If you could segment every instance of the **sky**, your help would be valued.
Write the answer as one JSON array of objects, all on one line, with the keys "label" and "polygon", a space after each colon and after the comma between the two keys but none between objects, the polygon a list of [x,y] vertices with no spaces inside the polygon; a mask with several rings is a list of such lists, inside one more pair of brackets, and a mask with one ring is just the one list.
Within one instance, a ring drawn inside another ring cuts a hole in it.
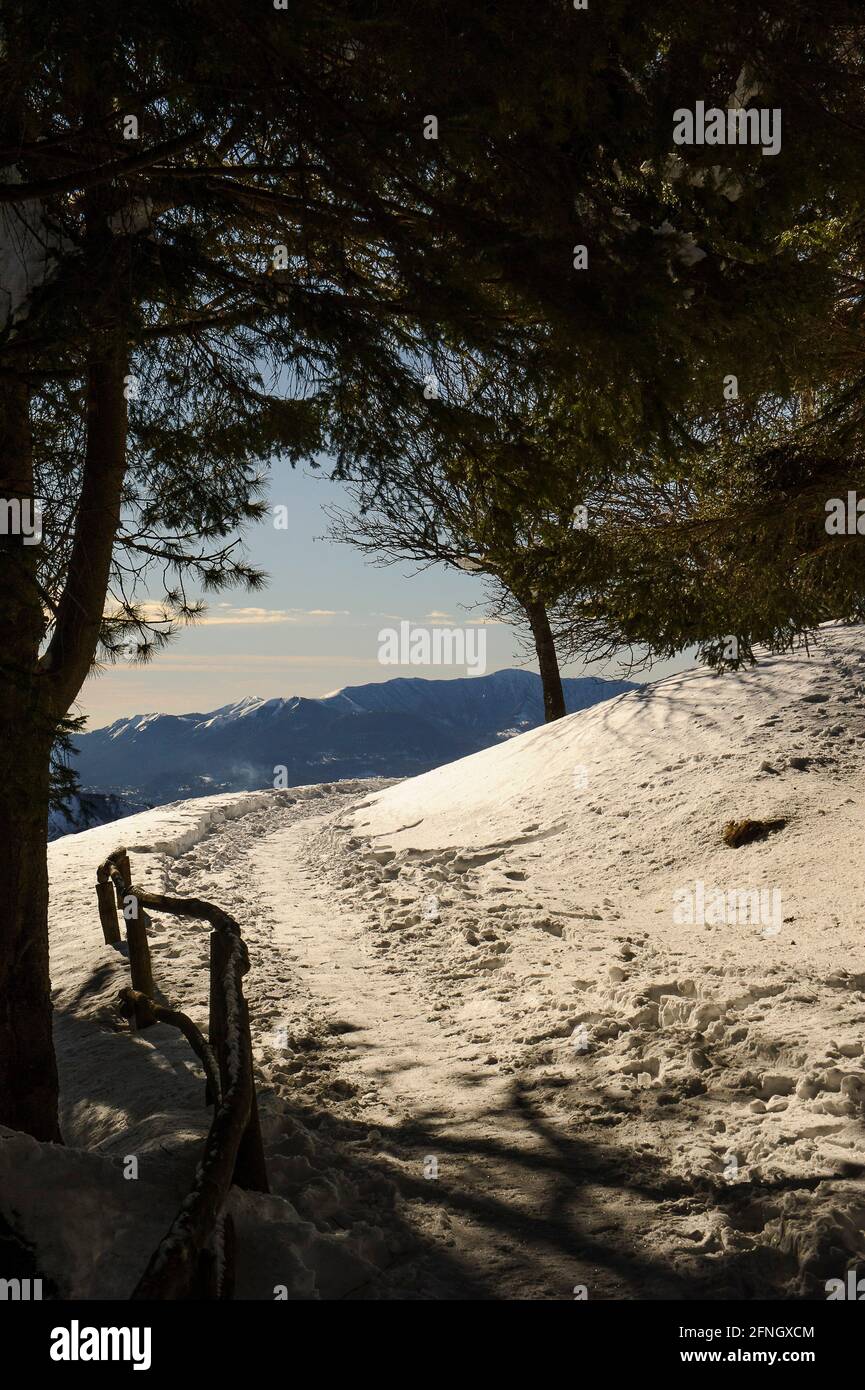
[{"label": "sky", "polygon": [[[383,665],[379,660],[379,632],[408,620],[412,625],[460,627],[484,622],[482,578],[436,566],[421,571],[410,561],[382,568],[349,545],[338,545],[323,538],[329,525],[323,506],[347,505],[346,493],[322,471],[284,466],[275,469],[270,484],[270,506],[287,508],[287,529],[276,528],[277,514],[246,532],[248,557],[270,575],[266,588],[255,593],[233,590],[209,596],[205,620],[186,628],[145,666],[122,661],[90,675],[76,705],[87,717],[89,730],[135,714],[206,712],[248,697],[322,696],[343,687],[407,676],[448,679],[466,674],[465,666]],[[506,624],[485,624],[486,672],[526,664],[516,631]],[[563,668],[563,675],[623,674],[616,663],[586,667],[578,663]],[[693,663],[684,659],[654,667],[650,680]],[[154,588],[147,597],[159,599]]]}]

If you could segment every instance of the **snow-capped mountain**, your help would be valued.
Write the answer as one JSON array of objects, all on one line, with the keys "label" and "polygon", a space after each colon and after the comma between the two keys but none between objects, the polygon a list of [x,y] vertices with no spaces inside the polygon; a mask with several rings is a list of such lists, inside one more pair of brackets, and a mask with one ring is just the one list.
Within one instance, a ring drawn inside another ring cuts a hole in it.
[{"label": "snow-capped mountain", "polygon": [[[77,769],[83,787],[155,804],[217,792],[273,787],[276,768],[285,768],[280,785],[290,786],[353,778],[413,776],[543,724],[542,685],[537,674],[512,668],[481,677],[440,680],[405,678],[347,688],[321,698],[246,699],[207,713],[137,715],[79,737]],[[568,712],[576,712],[634,687],[631,682],[588,677],[563,681]]]}]

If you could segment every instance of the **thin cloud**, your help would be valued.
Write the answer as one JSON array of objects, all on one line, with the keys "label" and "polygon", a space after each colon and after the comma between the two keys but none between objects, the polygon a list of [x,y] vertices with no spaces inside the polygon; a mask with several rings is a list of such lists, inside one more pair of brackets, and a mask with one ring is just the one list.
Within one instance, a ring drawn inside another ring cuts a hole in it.
[{"label": "thin cloud", "polygon": [[[230,656],[205,656],[187,657],[161,652],[157,663],[147,667],[129,665],[112,667],[110,673],[112,678],[118,676],[131,681],[141,680],[144,671],[150,681],[162,671],[177,672],[200,671],[237,673],[239,666],[250,668],[279,669],[293,667],[307,667],[320,669],[325,665],[381,670],[380,664],[375,657],[354,657],[341,654],[337,656],[242,653],[235,653]],[[99,679],[100,672],[95,672],[92,678]]]},{"label": "thin cloud", "polygon": [[[310,609],[295,608],[283,609],[271,609],[259,606],[239,606],[221,602],[195,616],[192,625],[196,627],[225,626],[253,626],[279,624],[297,624],[324,619],[350,616],[350,610]],[[164,604],[153,600],[146,600],[137,605],[143,621],[166,622],[175,620]],[[109,616],[116,617],[122,616],[122,610],[118,610]]]},{"label": "thin cloud", "polygon": [[301,609],[274,610],[257,607],[235,607],[219,604],[220,613],[207,613],[199,622],[199,626],[216,626],[231,625],[250,626],[280,624],[301,624],[309,620],[349,616],[349,610]]}]

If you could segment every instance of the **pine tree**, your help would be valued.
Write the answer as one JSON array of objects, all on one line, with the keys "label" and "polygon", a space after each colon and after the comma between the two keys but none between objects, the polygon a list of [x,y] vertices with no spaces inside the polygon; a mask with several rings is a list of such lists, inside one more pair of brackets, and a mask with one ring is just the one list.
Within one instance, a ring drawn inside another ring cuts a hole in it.
[{"label": "pine tree", "polygon": [[[100,648],[112,652],[131,641],[142,655],[195,610],[183,576],[207,586],[260,580],[232,544],[236,527],[261,515],[259,472],[267,461],[314,454],[323,414],[364,399],[388,411],[420,386],[413,369],[426,347],[449,342],[553,361],[569,358],[577,333],[600,346],[607,318],[597,292],[570,272],[574,204],[560,177],[569,156],[571,120],[585,130],[610,74],[595,64],[571,15],[544,16],[526,53],[523,8],[511,2],[493,14],[381,4],[371,20],[347,4],[320,4],[296,12],[252,11],[217,0],[139,7],[98,0],[76,26],[59,0],[4,6],[0,54],[0,268],[0,420],[5,444],[0,493],[5,503],[42,508],[44,537],[36,546],[12,526],[2,553],[5,604],[0,619],[0,720],[13,733],[0,756],[0,889],[6,905],[0,941],[0,1121],[47,1139],[58,1138],[56,1071],[52,1048],[44,840],[52,743]],[[169,582],[157,621],[134,601],[151,571],[166,568]],[[440,142],[424,139],[429,112],[448,125]],[[643,99],[632,98],[622,124],[636,133]],[[612,279],[607,296],[616,308],[633,289]],[[492,55],[488,82],[477,83],[477,53]],[[660,256],[647,289],[667,282]],[[546,317],[555,305],[560,333],[551,341]],[[639,42],[649,54],[652,37],[643,23]]]},{"label": "pine tree", "polygon": [[[606,433],[605,453],[684,449],[731,371],[756,395],[789,390],[791,375],[821,381],[821,336],[846,261],[831,228],[856,226],[864,158],[857,138],[841,149],[837,133],[860,127],[862,20],[852,2],[825,13],[802,3],[713,7],[713,28],[700,25],[700,6],[618,0],[577,13],[570,6],[381,0],[372,8],[322,0],[287,11],[215,0],[132,5],[96,0],[75,20],[61,0],[9,0],[0,17],[0,502],[43,508],[43,543],[30,544],[20,525],[2,538],[0,722],[7,732],[0,763],[0,1121],[49,1140],[59,1137],[48,965],[45,835],[52,743],[96,656],[133,642],[142,655],[197,608],[184,583],[261,582],[234,542],[238,527],[262,515],[260,473],[269,461],[314,457],[338,418],[341,445],[382,478],[392,465],[394,432],[406,402],[421,398],[424,362],[471,348],[556,397],[583,402],[586,440]],[[672,149],[672,111],[694,97],[726,100],[751,64],[767,102],[784,92],[785,146],[774,161],[754,150]],[[525,481],[526,508],[556,503],[568,484],[560,458]],[[136,601],[164,566],[169,584],[156,617]],[[581,558],[580,583],[596,571],[594,541]],[[483,422],[441,425],[462,440]]]},{"label": "pine tree", "polygon": [[[386,564],[405,560],[478,574],[488,580],[485,605],[488,613],[529,631],[541,676],[546,721],[567,714],[550,611],[561,599],[560,575],[570,582],[574,534],[584,529],[606,472],[615,465],[605,452],[605,429],[612,424],[613,412],[598,406],[590,415],[575,409],[569,398],[546,398],[503,362],[449,357],[427,374],[429,401],[410,400],[380,428],[378,416],[365,410],[352,417],[344,409],[330,425],[329,436],[338,447],[336,470],[354,503],[351,511],[331,507],[331,538],[349,544]],[[378,462],[374,473],[364,472],[370,456]]]}]

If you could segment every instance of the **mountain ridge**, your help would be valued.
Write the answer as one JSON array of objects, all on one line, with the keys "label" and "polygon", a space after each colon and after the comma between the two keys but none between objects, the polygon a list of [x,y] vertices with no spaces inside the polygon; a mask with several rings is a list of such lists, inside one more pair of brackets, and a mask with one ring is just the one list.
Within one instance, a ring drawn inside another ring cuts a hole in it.
[{"label": "mountain ridge", "polygon": [[[510,668],[480,676],[437,680],[409,677],[346,687],[323,697],[247,697],[211,710],[179,714],[138,713],[77,737],[76,769],[83,789],[155,804],[219,791],[252,790],[273,785],[277,767],[286,787],[354,777],[398,777],[415,775],[543,724],[543,701],[540,677],[532,671]],[[632,682],[590,676],[563,679],[567,709],[570,714],[636,687]]]}]

